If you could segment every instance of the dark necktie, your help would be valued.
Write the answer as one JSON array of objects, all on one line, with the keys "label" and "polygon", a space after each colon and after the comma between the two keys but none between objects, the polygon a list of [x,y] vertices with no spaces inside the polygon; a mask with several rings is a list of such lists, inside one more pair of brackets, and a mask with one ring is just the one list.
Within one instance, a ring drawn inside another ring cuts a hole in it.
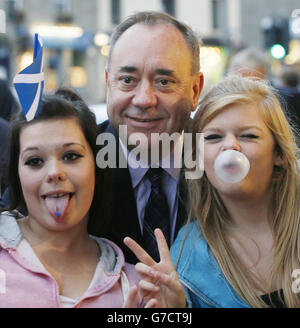
[{"label": "dark necktie", "polygon": [[169,246],[170,244],[170,234],[169,211],[167,199],[162,189],[162,182],[163,168],[150,168],[146,174],[151,183],[151,192],[148,201],[146,205],[144,218],[143,229],[143,247],[148,253],[155,261],[159,262],[159,254],[157,244],[154,233],[155,228],[160,228],[164,234],[164,235]]}]

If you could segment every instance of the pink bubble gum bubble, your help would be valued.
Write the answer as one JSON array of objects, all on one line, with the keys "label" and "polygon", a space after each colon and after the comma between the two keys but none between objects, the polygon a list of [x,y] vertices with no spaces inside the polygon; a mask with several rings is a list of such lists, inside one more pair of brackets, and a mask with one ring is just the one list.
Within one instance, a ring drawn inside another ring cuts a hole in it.
[{"label": "pink bubble gum bubble", "polygon": [[218,177],[222,180],[227,183],[237,183],[244,179],[247,175],[249,171],[250,167],[250,163],[246,156],[242,153],[234,150],[226,150],[218,155],[215,161],[214,166],[215,172]]}]

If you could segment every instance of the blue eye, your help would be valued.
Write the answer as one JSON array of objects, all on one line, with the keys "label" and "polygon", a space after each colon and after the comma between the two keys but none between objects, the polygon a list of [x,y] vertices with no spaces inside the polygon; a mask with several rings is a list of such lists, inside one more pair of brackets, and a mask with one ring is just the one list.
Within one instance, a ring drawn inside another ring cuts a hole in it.
[{"label": "blue eye", "polygon": [[43,160],[41,158],[37,157],[31,157],[33,158],[29,158],[25,163],[25,165],[30,166],[37,167],[42,165],[43,164]]}]

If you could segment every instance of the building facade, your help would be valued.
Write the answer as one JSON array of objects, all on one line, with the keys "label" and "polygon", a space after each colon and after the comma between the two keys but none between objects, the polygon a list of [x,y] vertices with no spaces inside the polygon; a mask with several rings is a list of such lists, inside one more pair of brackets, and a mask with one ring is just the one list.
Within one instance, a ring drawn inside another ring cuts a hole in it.
[{"label": "building facade", "polygon": [[[226,68],[226,60],[232,51],[239,47],[252,46],[262,49],[264,43],[261,25],[262,19],[267,16],[279,16],[290,17],[293,11],[300,5],[298,0],[225,0],[101,0],[51,0],[47,1],[37,0],[0,0],[0,9],[6,10],[7,22],[7,30],[6,35],[0,34],[0,66],[6,65],[7,74],[10,81],[16,72],[24,67],[32,57],[31,50],[34,31],[45,31],[45,57],[46,89],[52,90],[61,85],[75,87],[89,103],[105,102],[105,77],[104,73],[108,48],[108,39],[114,27],[126,17],[134,12],[144,10],[153,10],[167,12],[191,26],[203,38],[203,45],[201,53],[201,68],[206,76],[208,83],[215,82]],[[69,31],[64,35],[62,26],[67,26],[80,29],[80,35],[74,36]],[[52,29],[56,31],[53,35],[46,34]],[[57,25],[61,29],[54,29]]]}]

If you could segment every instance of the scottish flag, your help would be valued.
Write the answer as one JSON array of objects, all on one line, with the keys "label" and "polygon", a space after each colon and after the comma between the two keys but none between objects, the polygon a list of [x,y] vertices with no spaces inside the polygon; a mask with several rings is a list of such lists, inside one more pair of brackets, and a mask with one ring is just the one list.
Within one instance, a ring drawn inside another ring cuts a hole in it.
[{"label": "scottish flag", "polygon": [[33,63],[29,66],[16,75],[13,81],[16,90],[23,110],[25,114],[27,121],[31,120],[35,117],[38,112],[41,102],[44,85],[43,58],[43,43],[37,34],[35,34],[34,47]]}]

